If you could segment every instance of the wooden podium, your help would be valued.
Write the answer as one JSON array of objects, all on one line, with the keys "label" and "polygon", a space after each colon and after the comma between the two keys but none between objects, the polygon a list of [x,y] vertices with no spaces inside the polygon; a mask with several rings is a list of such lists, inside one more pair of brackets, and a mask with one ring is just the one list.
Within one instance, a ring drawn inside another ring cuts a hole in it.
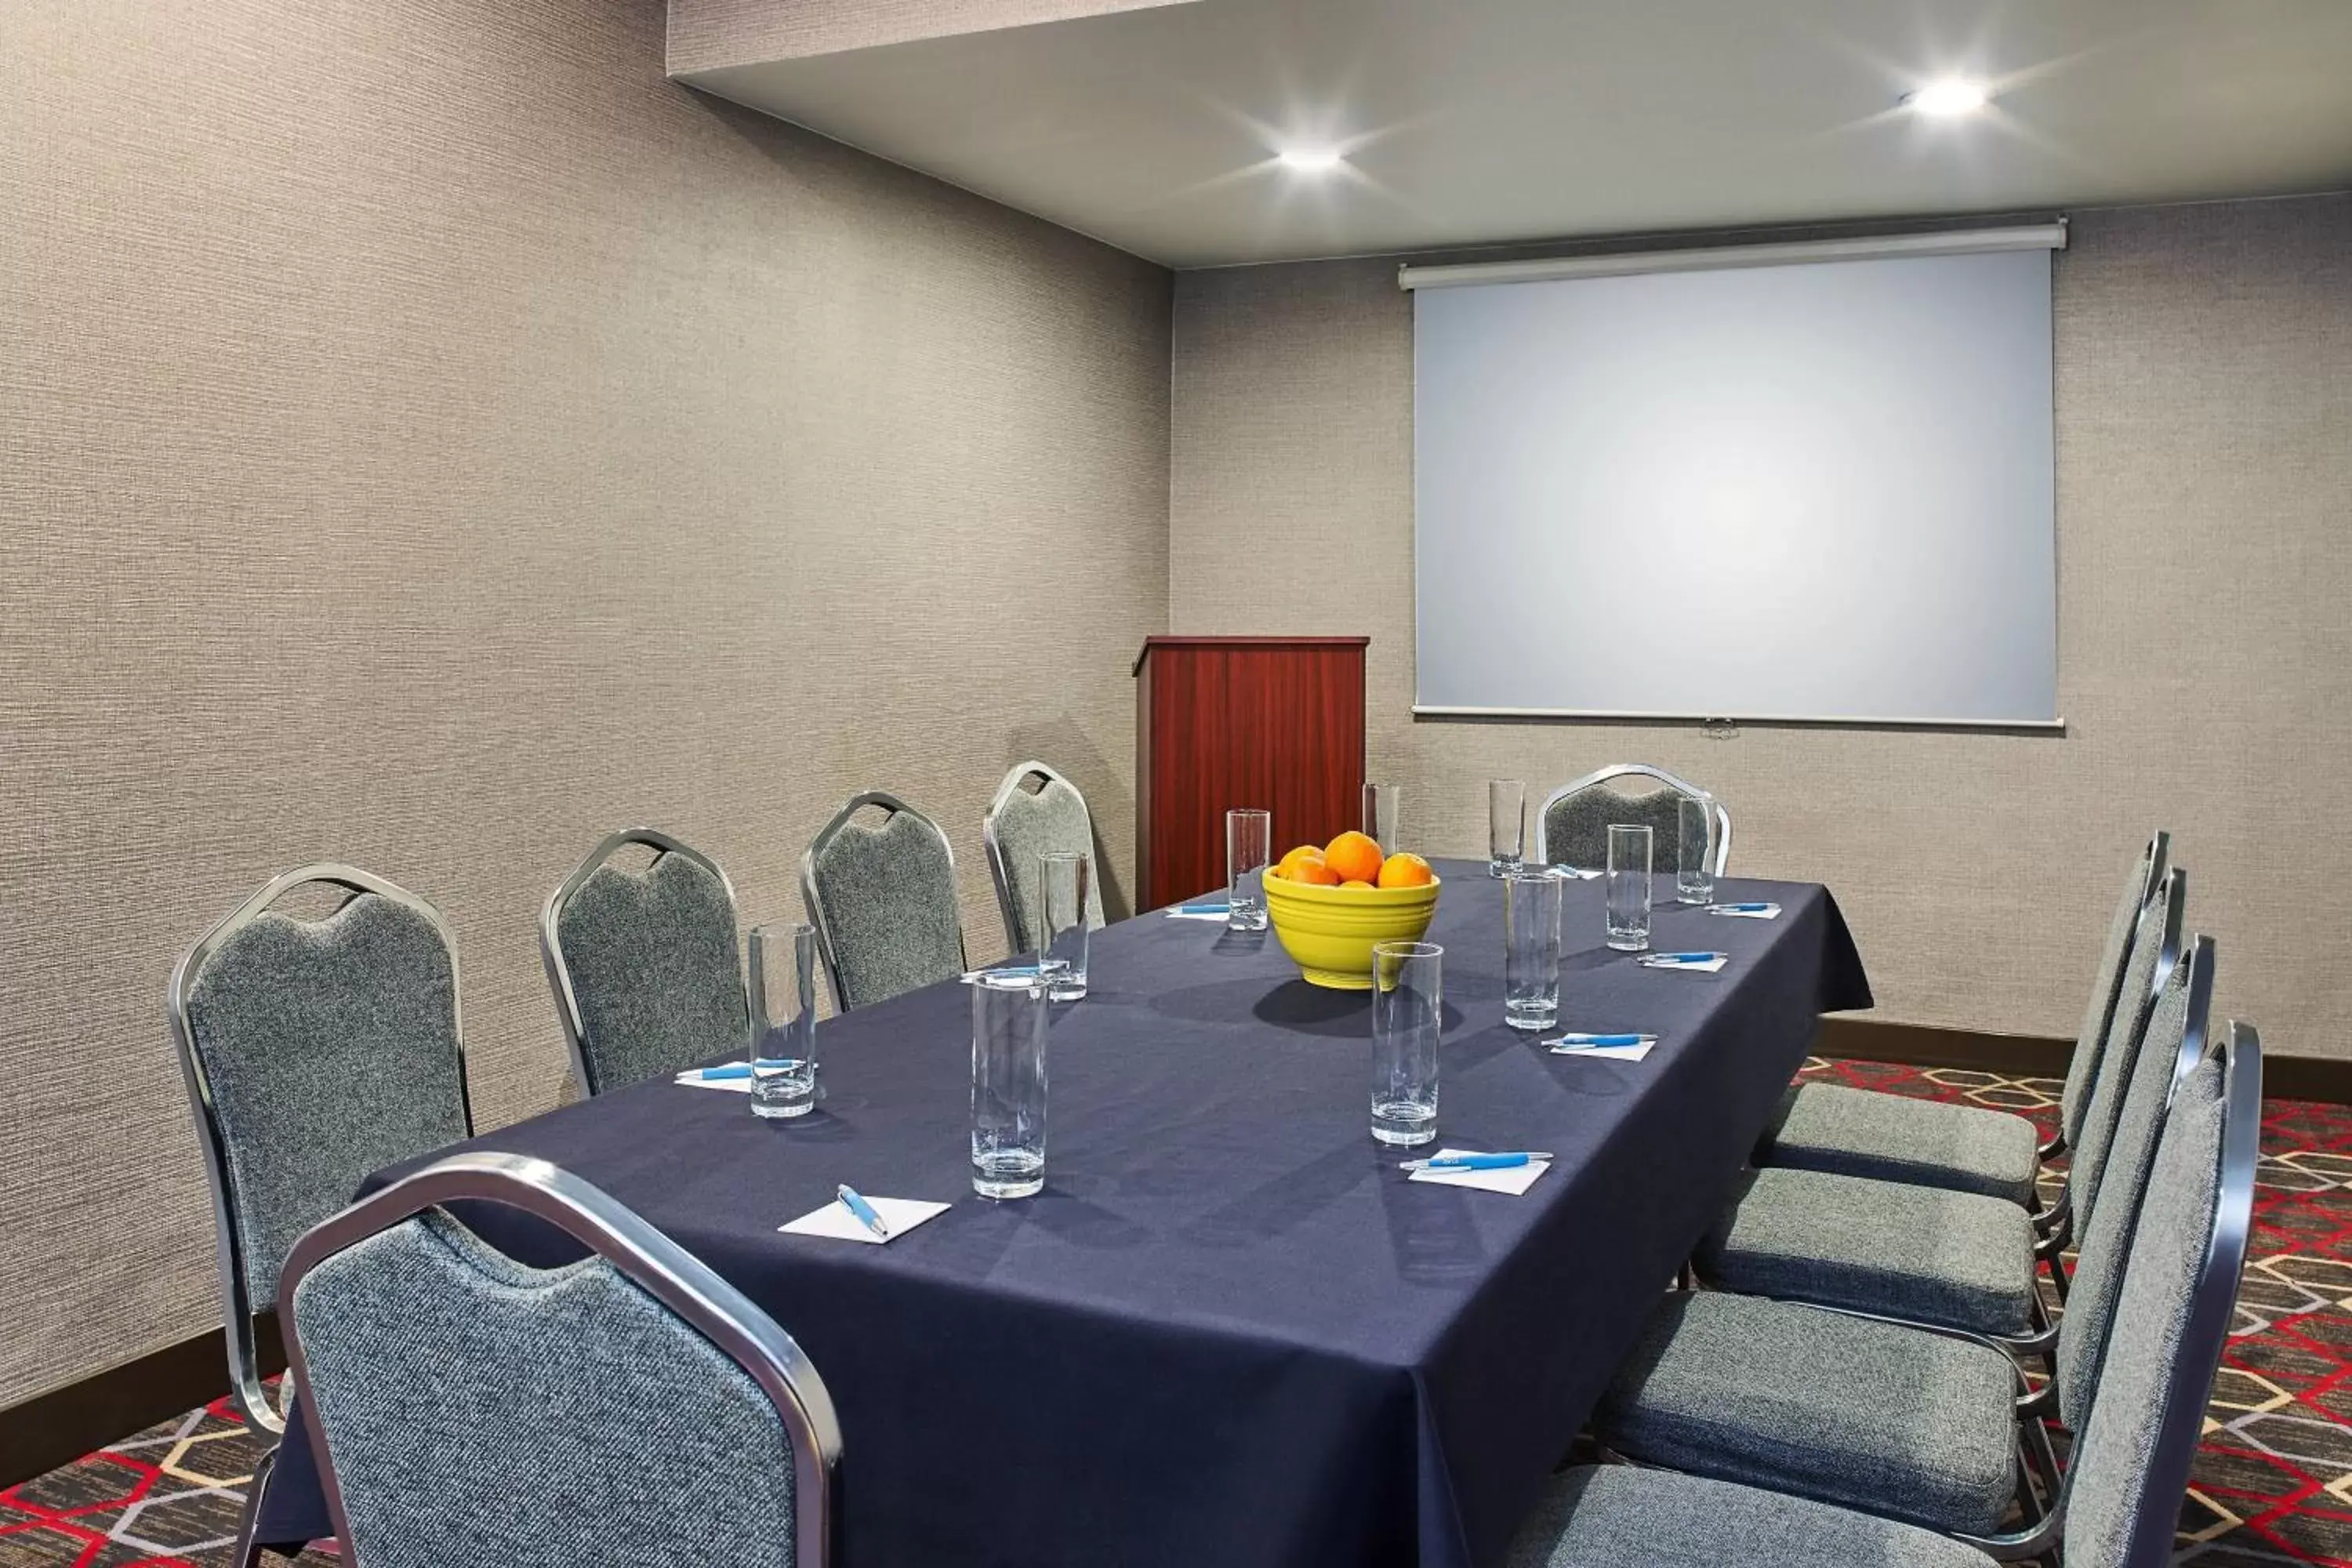
[{"label": "wooden podium", "polygon": [[1233,807],[1263,807],[1272,811],[1272,856],[1301,842],[1321,844],[1360,823],[1365,752],[1365,652],[1369,637],[1153,637],[1148,638],[1137,661],[1138,910],[1150,910],[1225,886],[1224,812]]}]

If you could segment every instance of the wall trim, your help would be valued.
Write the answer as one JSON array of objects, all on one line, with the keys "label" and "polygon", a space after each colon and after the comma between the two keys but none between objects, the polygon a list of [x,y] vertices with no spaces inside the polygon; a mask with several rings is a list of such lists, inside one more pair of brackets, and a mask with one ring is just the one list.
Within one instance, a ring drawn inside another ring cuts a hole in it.
[{"label": "wall trim", "polygon": [[[2063,1079],[2074,1042],[2054,1037],[1911,1024],[1853,1016],[1823,1015],[1814,1053],[1825,1057],[1994,1072],[2011,1076]],[[2264,1098],[2352,1105],[2352,1060],[2264,1054]]]},{"label": "wall trim", "polygon": [[[229,1391],[223,1331],[216,1330],[182,1341],[0,1411],[0,1487],[17,1485],[218,1398]],[[262,1316],[256,1321],[257,1363],[264,1375],[275,1375],[285,1368],[285,1360],[274,1314]]]}]

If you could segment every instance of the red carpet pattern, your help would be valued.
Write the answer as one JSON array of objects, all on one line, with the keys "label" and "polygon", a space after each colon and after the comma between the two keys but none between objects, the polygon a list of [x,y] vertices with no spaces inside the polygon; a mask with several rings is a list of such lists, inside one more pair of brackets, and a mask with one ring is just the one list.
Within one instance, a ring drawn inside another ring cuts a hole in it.
[{"label": "red carpet pattern", "polygon": [[[2268,1101],[2254,1235],[2235,1329],[2210,1408],[2204,1441],[2182,1517],[2177,1562],[2204,1568],[2263,1568],[2295,1563],[2352,1565],[2352,1107]],[[0,1494],[0,1568],[228,1568],[246,1485],[261,1447],[226,1398]],[[1903,1094],[2001,1107],[2033,1117],[2049,1130],[2060,1085],[1971,1071],[1815,1060],[1804,1074]],[[337,1560],[315,1550],[302,1559],[303,1568],[324,1568]]]}]

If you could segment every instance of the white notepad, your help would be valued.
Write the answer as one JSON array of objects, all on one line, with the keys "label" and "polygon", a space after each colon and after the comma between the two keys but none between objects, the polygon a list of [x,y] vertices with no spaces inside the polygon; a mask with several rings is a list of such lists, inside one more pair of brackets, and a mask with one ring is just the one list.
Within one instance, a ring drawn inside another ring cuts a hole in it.
[{"label": "white notepad", "polygon": [[1211,921],[1222,923],[1228,920],[1227,912],[1223,910],[1192,912],[1171,908],[1167,913],[1167,918],[1179,920]]},{"label": "white notepad", "polygon": [[892,1234],[887,1238],[875,1236],[839,1202],[831,1202],[777,1228],[782,1233],[880,1245],[902,1236],[952,1206],[948,1203],[868,1196],[866,1200],[879,1215]]},{"label": "white notepad", "polygon": [[1619,1061],[1638,1062],[1645,1058],[1658,1042],[1653,1039],[1631,1046],[1585,1047],[1581,1046],[1567,1048],[1548,1046],[1549,1054],[1562,1057]]},{"label": "white notepad", "polygon": [[[1535,1161],[1520,1166],[1482,1170],[1420,1170],[1410,1173],[1410,1181],[1473,1188],[1522,1196],[1549,1168],[1550,1161]],[[1447,1148],[1439,1150],[1433,1158],[1471,1154],[1479,1151]]]},{"label": "white notepad", "polygon": [[1720,955],[1706,962],[1668,964],[1664,963],[1646,963],[1640,965],[1653,972],[1693,973],[1712,973],[1721,971],[1727,962],[1727,956]]},{"label": "white notepad", "polygon": [[1750,910],[1719,907],[1707,907],[1701,912],[1723,918],[1733,918],[1760,920],[1771,920],[1779,918],[1782,908],[1776,902],[1765,904],[1761,909]]},{"label": "white notepad", "polygon": [[721,1090],[749,1094],[752,1087],[749,1075],[722,1079],[706,1079],[699,1076],[701,1069],[696,1068],[676,1074],[674,1081],[681,1086]]}]

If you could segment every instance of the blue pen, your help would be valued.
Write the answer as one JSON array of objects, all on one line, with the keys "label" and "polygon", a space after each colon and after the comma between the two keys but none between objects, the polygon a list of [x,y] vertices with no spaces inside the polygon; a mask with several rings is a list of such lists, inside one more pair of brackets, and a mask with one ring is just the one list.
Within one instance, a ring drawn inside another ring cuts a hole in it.
[{"label": "blue pen", "polygon": [[[752,1070],[751,1064],[739,1062],[699,1069],[698,1077],[705,1080],[720,1080],[748,1078]],[[780,1069],[792,1065],[790,1061],[781,1058],[761,1058],[758,1066],[772,1070]]]},{"label": "blue pen", "polygon": [[1227,914],[1231,912],[1230,903],[1225,902],[1183,904],[1179,906],[1176,912],[1183,914]]},{"label": "blue pen", "polygon": [[1649,954],[1637,959],[1638,963],[1646,964],[1675,965],[1709,963],[1728,955],[1709,952],[1690,952],[1660,953]]},{"label": "blue pen", "polygon": [[1569,1033],[1546,1043],[1555,1048],[1594,1048],[1639,1046],[1656,1037],[1635,1033],[1606,1034]]},{"label": "blue pen", "polygon": [[1399,1168],[1405,1171],[1433,1170],[1485,1170],[1514,1168],[1553,1158],[1549,1152],[1516,1152],[1505,1153],[1476,1153],[1424,1158],[1402,1162]]},{"label": "blue pen", "polygon": [[867,1200],[846,1184],[837,1186],[837,1200],[867,1229],[879,1239],[887,1241],[892,1234],[887,1226]]},{"label": "blue pen", "polygon": [[1778,906],[1768,902],[1746,902],[1742,903],[1720,903],[1707,906],[1706,912],[1727,913],[1757,913],[1772,910]]}]

